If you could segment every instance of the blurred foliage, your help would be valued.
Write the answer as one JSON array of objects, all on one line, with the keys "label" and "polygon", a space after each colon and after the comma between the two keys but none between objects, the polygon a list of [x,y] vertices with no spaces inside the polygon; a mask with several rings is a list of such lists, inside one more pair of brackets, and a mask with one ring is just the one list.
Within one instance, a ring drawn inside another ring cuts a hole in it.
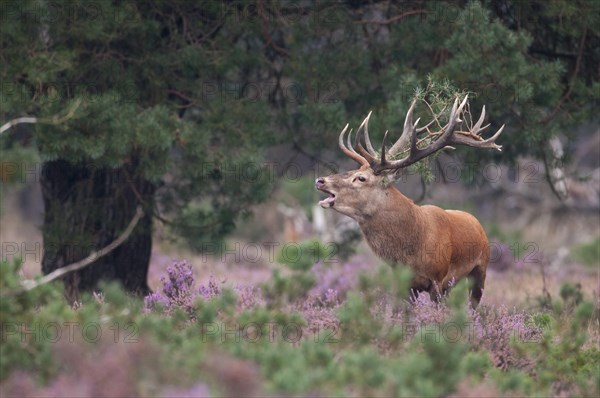
[{"label": "blurred foliage", "polygon": [[[456,2],[448,1],[302,3],[239,1],[230,3],[210,2],[199,7],[192,2],[72,2],[62,5],[31,0],[3,2],[1,36],[2,120],[28,114],[50,119],[72,108],[76,111],[60,123],[17,127],[20,140],[38,148],[41,160],[59,159],[102,167],[121,167],[133,157],[141,159],[140,175],[159,184],[157,196],[161,210],[173,220],[173,230],[197,248],[232,231],[239,217],[249,216],[251,205],[267,198],[276,176],[262,166],[267,148],[284,143],[317,159],[334,149],[338,132],[346,122],[356,126],[369,110],[373,110],[371,132],[376,142],[386,129],[398,131],[411,100],[429,91],[446,93],[453,86],[470,93],[474,115],[485,103],[492,126],[507,125],[500,142],[504,152],[460,150],[456,154],[475,164],[486,159],[513,163],[519,154],[540,157],[548,138],[559,133],[571,136],[582,123],[595,120],[600,88],[596,67],[600,60],[597,27],[600,23],[597,1]],[[309,191],[290,189],[304,205]],[[420,106],[416,116],[426,117],[428,110]],[[418,170],[428,177],[426,167]],[[11,149],[3,137],[2,146]]]},{"label": "blurred foliage", "polygon": [[[18,187],[35,180],[37,171],[37,167],[39,164],[39,153],[33,148],[25,146],[17,142],[11,142],[6,148],[0,144],[0,203],[4,204],[5,186],[13,185]],[[6,210],[4,206],[0,206],[0,216]]]},{"label": "blurred foliage", "polygon": [[305,212],[310,220],[312,220],[312,209],[320,195],[314,188],[314,179],[311,175],[296,179],[288,178],[284,178],[281,185],[281,201],[288,206],[301,207]]},{"label": "blurred foliage", "polygon": [[508,245],[508,248],[512,257],[515,261],[526,259],[526,255],[532,253],[537,253],[537,244],[534,242],[526,242],[523,238],[521,232],[517,230],[507,230],[506,228],[502,228],[497,222],[489,222],[485,224],[485,230],[490,242],[494,242],[496,244],[504,244]]},{"label": "blurred foliage", "polygon": [[363,237],[362,232],[356,229],[351,229],[349,228],[344,230],[340,233],[339,240],[334,243],[336,249],[335,254],[343,261],[350,259],[357,251],[358,245]]},{"label": "blurred foliage", "polygon": [[578,261],[588,266],[596,266],[596,267],[600,265],[600,235],[593,240],[588,243],[585,243],[577,246],[572,249],[573,251],[572,256]]},{"label": "blurred foliage", "polygon": [[22,184],[26,182],[27,171],[30,171],[29,179],[33,179],[33,174],[39,161],[39,157],[38,153],[35,149],[16,143],[9,149],[0,146],[0,168],[1,172],[0,179],[2,184]]},{"label": "blurred foliage", "polygon": [[[187,302],[166,312],[159,308],[147,309],[139,298],[129,296],[116,284],[103,286],[103,294],[86,294],[73,308],[61,299],[61,283],[53,283],[16,296],[8,294],[19,285],[17,274],[21,261],[0,262],[0,323],[2,327],[2,343],[0,347],[0,392],[4,395],[95,395],[111,390],[113,395],[175,395],[166,391],[173,386],[192,396],[222,394],[234,396],[250,392],[254,395],[417,396],[460,395],[471,389],[485,395],[548,396],[596,396],[600,390],[600,352],[592,339],[598,338],[600,310],[585,296],[572,301],[573,294],[563,294],[551,311],[530,313],[527,317],[513,316],[498,308],[486,307],[474,312],[467,307],[467,283],[457,283],[441,308],[425,302],[385,301],[387,297],[395,297],[408,286],[410,274],[401,269],[383,269],[362,277],[360,289],[351,293],[333,309],[307,304],[306,298],[291,299],[287,287],[248,306],[240,306],[246,299],[242,290],[220,289],[216,295],[203,295],[202,287],[190,313]],[[185,266],[163,282],[165,289],[171,289],[170,282],[190,277]],[[400,318],[390,318],[385,306],[400,303],[406,308]],[[339,329],[313,328],[331,315],[339,322]],[[435,322],[431,316],[444,308],[444,315]],[[272,279],[266,287],[279,283]],[[192,280],[190,289],[197,290]],[[481,318],[484,313],[495,315]]]},{"label": "blurred foliage", "polygon": [[275,260],[284,267],[272,270],[272,278],[271,282],[263,286],[263,291],[266,297],[278,304],[285,302],[293,302],[302,298],[306,298],[307,294],[315,284],[316,280],[311,270],[316,263],[329,260],[332,256],[336,254],[329,245],[326,245],[315,239],[310,239],[305,241],[297,243],[294,242],[285,244],[277,251]]},{"label": "blurred foliage", "polygon": [[316,281],[314,277],[309,272],[300,272],[286,273],[279,269],[274,269],[272,272],[272,283],[263,286],[262,288],[266,297],[271,301],[277,304],[294,301],[306,296],[307,292],[313,287]]},{"label": "blurred foliage", "polygon": [[300,271],[309,271],[314,264],[320,261],[326,261],[334,254],[331,247],[320,242],[320,241],[313,239],[297,243],[288,243],[284,244],[277,254],[276,261],[281,264],[284,264],[293,270]]}]

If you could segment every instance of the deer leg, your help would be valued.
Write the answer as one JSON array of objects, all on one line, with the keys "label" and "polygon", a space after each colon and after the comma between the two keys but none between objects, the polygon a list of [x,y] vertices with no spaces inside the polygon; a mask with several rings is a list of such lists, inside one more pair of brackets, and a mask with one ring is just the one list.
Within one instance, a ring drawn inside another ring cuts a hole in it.
[{"label": "deer leg", "polygon": [[430,296],[431,301],[435,303],[439,303],[443,297],[443,295],[445,291],[437,282],[433,281],[432,281],[429,290],[428,288],[428,292]]},{"label": "deer leg", "polygon": [[476,266],[469,274],[468,276],[472,283],[470,290],[470,300],[472,308],[475,309],[478,305],[480,301],[482,296],[485,283],[486,271],[480,266]]}]

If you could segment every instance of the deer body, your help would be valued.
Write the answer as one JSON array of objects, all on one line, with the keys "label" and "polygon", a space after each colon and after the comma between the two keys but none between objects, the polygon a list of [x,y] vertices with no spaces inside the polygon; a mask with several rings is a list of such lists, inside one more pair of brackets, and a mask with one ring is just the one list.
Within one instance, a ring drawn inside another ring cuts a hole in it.
[{"label": "deer body", "polygon": [[[491,138],[485,141],[475,134],[480,131],[485,111],[478,122],[469,132],[469,138],[454,136],[454,129],[466,101],[466,97],[459,108],[456,101],[447,124],[440,132],[431,133],[428,129],[428,136],[437,137],[428,147],[418,147],[416,123],[412,124],[412,105],[407,116],[403,135],[387,153],[384,139],[380,161],[370,144],[367,128],[369,116],[363,121],[365,139],[368,149],[363,148],[357,137],[358,148],[363,155],[358,155],[348,140],[348,147],[344,146],[343,138],[346,128],[340,135],[340,148],[350,157],[362,165],[359,169],[341,174],[318,178],[315,184],[317,189],[330,195],[319,203],[323,208],[331,208],[356,220],[369,246],[381,258],[392,265],[403,264],[410,266],[414,273],[412,288],[415,292],[427,291],[435,301],[439,299],[453,281],[469,276],[473,281],[471,292],[471,304],[476,307],[482,296],[489,257],[489,244],[483,228],[474,216],[463,211],[445,210],[432,205],[418,206],[400,192],[393,184],[398,169],[413,163],[450,144],[459,144],[500,149],[493,141],[500,133],[502,129]],[[404,159],[388,162],[386,156],[395,155],[392,150],[402,150],[403,145],[410,145],[410,152]]]}]

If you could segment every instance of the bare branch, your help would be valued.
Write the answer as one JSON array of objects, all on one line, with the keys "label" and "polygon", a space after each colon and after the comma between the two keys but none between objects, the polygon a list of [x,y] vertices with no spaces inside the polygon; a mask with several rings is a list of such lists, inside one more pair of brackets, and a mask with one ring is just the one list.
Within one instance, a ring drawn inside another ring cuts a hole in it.
[{"label": "bare branch", "polygon": [[13,127],[19,124],[33,124],[38,123],[38,119],[36,117],[32,117],[24,116],[26,117],[15,118],[4,124],[0,127],[0,134],[4,133],[4,132]]},{"label": "bare branch", "polygon": [[357,23],[364,24],[371,24],[388,25],[392,23],[402,19],[408,16],[422,14],[426,14],[429,12],[426,10],[421,9],[417,10],[408,11],[385,20],[363,20],[357,21]]},{"label": "bare branch", "polygon": [[75,112],[80,105],[82,100],[77,100],[71,105],[64,116],[59,118],[58,114],[48,118],[41,118],[30,116],[26,116],[13,119],[7,122],[0,127],[0,134],[19,124],[37,124],[35,123],[56,125],[61,124],[70,119],[74,116]]},{"label": "bare branch", "polygon": [[135,215],[127,227],[120,236],[108,245],[101,249],[92,253],[85,258],[79,261],[57,269],[38,280],[26,280],[22,282],[22,288],[2,294],[0,297],[6,297],[15,296],[34,289],[38,287],[49,283],[67,274],[81,269],[93,263],[100,258],[110,253],[128,239],[144,213],[141,206],[137,206]]}]

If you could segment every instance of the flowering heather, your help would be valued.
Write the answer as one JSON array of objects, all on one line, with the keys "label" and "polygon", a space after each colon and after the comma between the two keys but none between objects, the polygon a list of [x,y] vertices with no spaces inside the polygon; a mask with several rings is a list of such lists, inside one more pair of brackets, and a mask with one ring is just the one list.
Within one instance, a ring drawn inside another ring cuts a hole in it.
[{"label": "flowering heather", "polygon": [[168,299],[158,292],[153,292],[148,295],[144,298],[145,308],[149,310],[155,310],[159,308],[168,308],[169,304]]},{"label": "flowering heather", "polygon": [[337,290],[335,289],[327,289],[327,290],[324,294],[324,298],[322,301],[325,306],[335,306],[339,304],[339,297],[338,299],[339,294]]},{"label": "flowering heather", "polygon": [[[476,310],[469,308],[468,316],[466,322],[463,326],[469,341],[473,346],[489,352],[493,362],[497,366],[504,369],[511,367],[523,365],[516,355],[511,343],[514,339],[521,342],[539,342],[542,336],[542,330],[529,322],[529,314],[517,311],[510,312],[505,305],[499,307],[481,306]],[[418,328],[426,325],[439,327],[443,331],[445,323],[451,321],[452,312],[444,301],[437,303],[431,301],[428,295],[421,294],[417,297],[413,297],[406,313],[397,314],[399,319],[395,322],[407,322],[414,325],[415,329],[406,329],[415,333]]]},{"label": "flowering heather", "polygon": [[260,288],[253,286],[239,285],[234,289],[237,295],[237,308],[241,311],[253,308],[258,306],[262,304],[264,300],[262,296],[262,293]]},{"label": "flowering heather", "polygon": [[442,302],[432,302],[428,294],[422,294],[412,300],[413,304],[411,308],[412,320],[415,323],[420,325],[433,324],[441,324],[449,317],[450,313],[448,307]]},{"label": "flowering heather", "polygon": [[316,278],[316,284],[309,293],[309,296],[318,297],[325,302],[332,299],[331,295],[335,292],[337,300],[344,299],[348,291],[355,289],[358,284],[360,273],[366,272],[372,268],[363,256],[357,256],[342,265],[336,264],[328,264],[320,262],[313,266],[312,271]]},{"label": "flowering heather", "polygon": [[217,283],[215,277],[211,275],[207,284],[205,285],[200,285],[199,292],[200,296],[206,300],[209,300],[221,294],[221,288]]},{"label": "flowering heather", "polygon": [[515,339],[522,342],[539,342],[542,336],[542,329],[527,322],[529,316],[522,312],[516,312],[510,313],[506,306],[503,305],[499,307],[484,307],[479,311],[470,310],[470,316],[472,323],[474,345],[488,350],[495,365],[501,368],[506,369],[512,366],[518,366],[518,358],[516,358],[511,347],[511,341]]},{"label": "flowering heather", "polygon": [[[161,291],[152,293],[145,297],[145,308],[148,310],[156,310],[162,308],[169,314],[177,308],[182,309],[192,316],[196,312],[195,303],[200,298],[206,301],[210,300],[221,295],[223,291],[221,285],[214,276],[210,276],[208,282],[196,288],[191,264],[184,260],[167,267],[167,276],[161,276],[161,280],[163,285]],[[238,299],[237,304],[238,310],[243,311],[260,305],[263,301],[261,290],[256,287],[248,285],[249,286],[236,286],[234,289]]]},{"label": "flowering heather", "polygon": [[168,280],[163,276],[161,280],[163,284],[163,293],[169,298],[173,300],[177,300],[181,297],[189,296],[194,280],[194,279],[191,265],[185,260],[179,262],[175,262],[172,266],[167,267],[167,272]]},{"label": "flowering heather", "polygon": [[163,306],[168,313],[177,308],[182,308],[191,315],[194,311],[194,303],[196,296],[193,290],[194,278],[191,265],[185,260],[175,263],[167,267],[167,276],[162,276],[161,281],[163,285],[162,292],[158,292],[152,293],[145,298],[145,307],[150,310],[155,309],[159,306]]},{"label": "flowering heather", "polygon": [[308,335],[315,335],[326,330],[336,330],[340,327],[340,322],[336,314],[340,304],[337,298],[337,291],[330,290],[329,299],[325,302],[320,298],[310,297],[303,303],[299,306],[299,310],[306,321],[307,325],[307,330],[311,332]]},{"label": "flowering heather", "polygon": [[162,391],[161,396],[176,398],[207,398],[212,396],[208,387],[205,383],[200,382],[196,384],[189,388],[184,388],[170,387],[166,388]]},{"label": "flowering heather", "polygon": [[[531,314],[503,306],[482,305],[467,312],[467,285],[460,284],[440,303],[432,303],[427,293],[408,301],[400,288],[406,281],[385,266],[361,276],[365,263],[359,261],[318,269],[317,275],[296,271],[290,278],[309,275],[322,284],[313,296],[307,287],[292,301],[265,294],[251,285],[233,286],[238,302],[217,276],[194,282],[191,266],[185,262],[172,263],[163,277],[161,289],[146,297],[146,307],[160,310],[160,317],[129,310],[125,292],[108,290],[80,302],[76,311],[67,303],[57,307],[54,297],[50,306],[41,306],[29,295],[31,309],[23,316],[22,302],[8,308],[15,326],[6,328],[0,348],[0,396],[220,396],[486,396],[598,396],[597,372],[600,356],[592,329],[597,323],[598,305],[584,300],[575,286],[561,288],[561,300],[548,312]],[[286,289],[300,286],[289,284],[277,294],[286,295]],[[60,325],[71,325],[60,334]],[[544,333],[538,325],[551,326]],[[32,323],[27,319],[32,316],[39,317]]]}]

